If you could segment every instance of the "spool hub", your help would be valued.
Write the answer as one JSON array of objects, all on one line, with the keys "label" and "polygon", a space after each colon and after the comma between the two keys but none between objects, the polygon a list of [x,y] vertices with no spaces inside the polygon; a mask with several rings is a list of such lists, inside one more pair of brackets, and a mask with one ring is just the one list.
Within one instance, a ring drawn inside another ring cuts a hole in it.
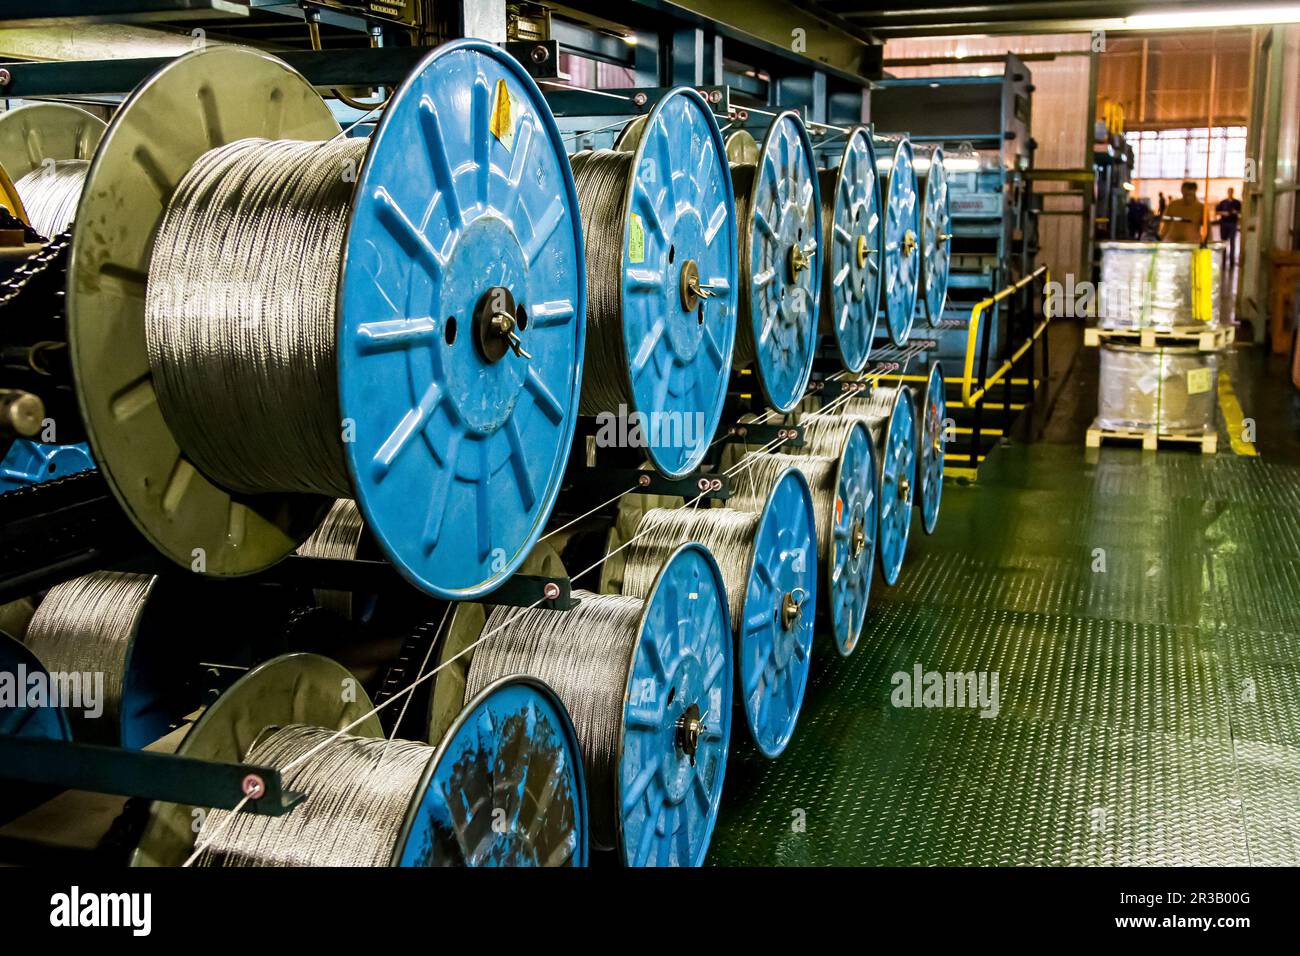
[{"label": "spool hub", "polygon": [[833,199],[834,215],[830,222],[824,222],[825,238],[823,245],[825,261],[821,299],[823,324],[830,327],[845,368],[856,372],[863,368],[868,358],[875,332],[882,282],[881,252],[883,229],[880,188],[874,147],[865,127],[855,127],[850,133],[837,170],[821,172],[823,190],[829,190]]},{"label": "spool hub", "polygon": [[918,182],[923,196],[921,216],[921,265],[918,297],[929,325],[935,328],[941,323],[947,296],[951,247],[951,217],[948,195],[948,187],[942,149],[937,146],[932,149],[928,171]]},{"label": "spool hub", "polygon": [[[817,545],[812,497],[807,481],[797,468],[789,468],[778,480],[763,510],[755,535],[752,559],[746,575],[746,593],[740,622],[733,622],[736,634],[738,694],[753,741],[764,755],[774,758],[785,749],[794,731],[808,679],[817,596]],[[797,607],[793,618],[788,612],[791,599]]]},{"label": "spool hub", "polygon": [[725,588],[719,568],[705,547],[692,543],[681,546],[663,566],[646,600],[626,686],[617,775],[616,807],[620,856],[626,865],[703,865],[718,811],[731,728],[733,654]]},{"label": "spool hub", "polygon": [[832,516],[831,552],[825,562],[823,587],[829,609],[837,649],[843,657],[852,653],[861,634],[869,599],[878,523],[875,453],[868,431],[861,423],[856,423],[850,431],[841,451],[836,470],[836,490]]},{"label": "spool hub", "polygon": [[945,449],[946,393],[940,362],[935,361],[931,366],[924,395],[918,425],[917,486],[919,493],[915,501],[921,510],[923,528],[926,534],[933,534],[936,529],[943,487]]},{"label": "spool hub", "polygon": [[358,505],[381,548],[405,577],[439,598],[465,599],[486,594],[516,571],[542,530],[560,486],[576,420],[585,332],[585,270],[577,195],[559,131],[535,83],[511,56],[482,41],[459,41],[440,47],[423,60],[384,111],[356,186],[339,294],[339,391],[343,418],[356,423],[355,440],[345,445]]},{"label": "spool hub", "polygon": [[905,554],[910,528],[916,477],[916,451],[917,431],[911,389],[901,385],[896,391],[890,415],[884,425],[877,457],[880,472],[879,495],[879,553],[881,570],[887,584],[892,585],[897,582]]},{"label": "spool hub", "polygon": [[442,739],[417,791],[393,852],[394,866],[586,866],[588,850],[586,790],[581,752],[574,728],[562,703],[544,682],[529,677],[514,676],[495,681],[466,705]]},{"label": "spool hub", "polygon": [[911,333],[917,297],[921,219],[912,148],[908,140],[904,139],[894,148],[887,170],[882,170],[884,206],[883,252],[884,278],[882,301],[887,331],[892,342],[900,346],[906,343]]},{"label": "spool hub", "polygon": [[[740,281],[742,286],[740,322],[748,322],[755,344],[758,379],[767,404],[780,412],[790,412],[802,397],[811,372],[816,343],[822,264],[821,248],[822,227],[818,177],[809,137],[798,114],[790,110],[775,117],[759,149],[749,196],[748,221],[738,225],[748,237],[748,256],[742,255]],[[745,155],[750,134],[742,132],[728,138],[728,155]]]},{"label": "spool hub", "polygon": [[721,416],[736,332],[738,284],[738,257],[733,188],[723,141],[712,113],[696,90],[681,86],[664,95],[646,117],[632,121],[615,142],[615,148],[636,152],[624,202],[629,217],[624,226],[620,281],[624,346],[635,410],[663,416],[661,427],[649,429],[648,456],[658,470],[671,478],[693,473],[706,453]]}]

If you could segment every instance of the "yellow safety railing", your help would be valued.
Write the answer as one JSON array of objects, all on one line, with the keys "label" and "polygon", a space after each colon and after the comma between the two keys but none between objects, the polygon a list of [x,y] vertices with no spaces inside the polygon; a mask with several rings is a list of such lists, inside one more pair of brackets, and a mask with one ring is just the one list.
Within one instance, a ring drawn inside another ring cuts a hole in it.
[{"label": "yellow safety railing", "polygon": [[[1051,320],[1050,295],[1050,273],[1046,266],[1041,266],[1027,276],[975,304],[972,310],[968,333],[963,373],[960,380],[962,386],[960,407],[970,408],[982,398],[988,390],[1012,370],[1021,357],[1041,335]],[[1046,288],[1043,319],[1020,347],[990,376],[986,377],[983,383],[977,390],[973,391],[977,381],[974,374],[974,366],[981,318],[989,308],[1035,280],[1040,276],[1045,277]]]}]

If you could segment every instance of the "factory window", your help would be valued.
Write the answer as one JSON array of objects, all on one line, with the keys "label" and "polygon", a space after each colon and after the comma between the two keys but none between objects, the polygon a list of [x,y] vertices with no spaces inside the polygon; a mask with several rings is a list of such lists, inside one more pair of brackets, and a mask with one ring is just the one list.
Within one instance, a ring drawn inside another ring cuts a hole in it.
[{"label": "factory window", "polygon": [[1247,129],[1243,126],[1226,127],[1133,131],[1126,135],[1135,152],[1135,177],[1145,179],[1199,179],[1207,176],[1207,151],[1208,153],[1208,178],[1242,179],[1245,175]]}]

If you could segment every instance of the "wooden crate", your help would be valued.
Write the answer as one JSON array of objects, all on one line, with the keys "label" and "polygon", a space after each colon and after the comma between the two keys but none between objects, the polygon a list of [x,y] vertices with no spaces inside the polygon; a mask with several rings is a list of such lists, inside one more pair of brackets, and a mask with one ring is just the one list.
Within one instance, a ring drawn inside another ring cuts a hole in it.
[{"label": "wooden crate", "polygon": [[1201,351],[1219,351],[1235,342],[1235,326],[1220,326],[1209,329],[1158,330],[1153,328],[1133,329],[1107,329],[1096,327],[1089,327],[1084,329],[1084,345],[1091,347],[1099,346],[1103,341],[1119,344],[1134,345],[1147,349],[1196,345]]},{"label": "wooden crate", "polygon": [[1098,448],[1105,443],[1140,443],[1143,450],[1156,450],[1163,445],[1199,445],[1202,454],[1213,454],[1217,452],[1218,436],[1216,430],[1195,430],[1159,432],[1155,429],[1136,429],[1103,427],[1095,424],[1088,428],[1086,436],[1086,448]]}]

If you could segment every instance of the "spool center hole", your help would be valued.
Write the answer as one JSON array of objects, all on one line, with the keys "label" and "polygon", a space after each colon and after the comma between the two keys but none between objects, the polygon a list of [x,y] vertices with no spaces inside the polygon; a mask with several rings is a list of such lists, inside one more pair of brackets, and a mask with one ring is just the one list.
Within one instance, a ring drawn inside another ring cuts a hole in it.
[{"label": "spool center hole", "polygon": [[449,316],[446,322],[444,338],[447,345],[450,346],[455,343],[457,336],[457,319],[453,316]]}]

